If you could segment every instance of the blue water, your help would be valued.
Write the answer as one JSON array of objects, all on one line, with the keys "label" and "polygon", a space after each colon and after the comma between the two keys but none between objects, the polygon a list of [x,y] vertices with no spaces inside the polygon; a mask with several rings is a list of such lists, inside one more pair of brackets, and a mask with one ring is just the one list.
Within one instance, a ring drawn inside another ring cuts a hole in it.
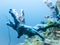
[{"label": "blue water", "polygon": [[[9,9],[12,8],[13,10],[13,8],[17,9],[17,10],[20,14],[20,10],[23,9],[24,9],[25,15],[25,17],[26,25],[30,25],[33,26],[40,23],[41,21],[45,21],[47,20],[43,17],[46,15],[50,15],[50,11],[48,7],[44,4],[42,0],[0,0],[0,45],[8,45],[9,39],[9,34],[8,29],[10,31],[11,43],[11,45],[17,45],[19,43],[24,41],[24,36],[22,36],[19,40],[17,37],[17,32],[12,29],[13,28],[7,27],[6,22],[7,24],[9,18],[12,22],[13,20],[14,19],[10,16],[9,12]],[[52,0],[54,4],[56,1],[56,0]]]}]

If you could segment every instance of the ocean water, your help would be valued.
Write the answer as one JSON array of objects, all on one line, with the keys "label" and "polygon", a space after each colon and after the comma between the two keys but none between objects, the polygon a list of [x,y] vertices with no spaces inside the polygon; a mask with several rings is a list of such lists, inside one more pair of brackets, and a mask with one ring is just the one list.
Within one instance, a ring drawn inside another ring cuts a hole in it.
[{"label": "ocean water", "polygon": [[[9,13],[9,9],[15,9],[13,8],[17,9],[17,10],[20,14],[20,10],[23,9],[24,9],[25,17],[26,25],[34,26],[34,25],[38,24],[42,21],[46,21],[46,18],[45,20],[44,16],[49,15],[50,15],[50,11],[48,7],[43,3],[43,0],[0,0],[0,45],[8,45],[9,42],[9,40],[11,45],[16,45],[21,42],[24,42],[24,36],[22,36],[22,37],[18,39],[17,36],[17,32],[15,31],[11,28],[6,25],[7,22],[10,22],[8,20],[9,18],[12,22],[13,20],[13,19]],[[53,2],[54,5],[56,1],[56,0],[52,0]],[[10,34],[10,38],[9,36]],[[11,41],[10,42],[10,40],[11,40]]]}]

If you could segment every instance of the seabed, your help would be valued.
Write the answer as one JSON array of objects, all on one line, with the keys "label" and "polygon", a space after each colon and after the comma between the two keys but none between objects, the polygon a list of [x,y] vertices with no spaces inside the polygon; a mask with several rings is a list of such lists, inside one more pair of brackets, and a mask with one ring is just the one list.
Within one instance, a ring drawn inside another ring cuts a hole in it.
[{"label": "seabed", "polygon": [[46,40],[45,41],[41,41],[43,40],[38,36],[36,35],[30,38],[26,38],[24,42],[25,43],[21,43],[18,45],[60,45],[60,30],[59,32],[60,29],[59,29],[49,28],[51,29],[47,29],[47,31],[51,31],[51,35],[50,33],[49,36],[47,32],[44,32],[40,31],[40,33],[44,33],[46,37]]}]

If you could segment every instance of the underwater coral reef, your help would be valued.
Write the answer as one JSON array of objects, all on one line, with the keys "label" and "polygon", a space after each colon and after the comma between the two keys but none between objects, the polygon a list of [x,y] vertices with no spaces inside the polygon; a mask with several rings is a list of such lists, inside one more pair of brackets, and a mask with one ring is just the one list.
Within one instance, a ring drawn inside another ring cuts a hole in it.
[{"label": "underwater coral reef", "polygon": [[20,45],[60,45],[59,41],[60,43],[60,1],[58,1],[57,0],[56,5],[53,5],[52,1],[47,0],[44,2],[47,6],[48,8],[49,6],[49,10],[50,9],[52,14],[49,16],[45,16],[45,19],[46,17],[48,21],[46,23],[36,24],[38,25],[31,27],[33,26],[29,26],[25,24],[24,12],[23,8],[21,11],[21,15],[19,17],[18,11],[17,13],[16,9],[10,9],[9,12],[13,18],[14,19],[14,23],[9,20],[10,23],[7,23],[7,25],[13,28],[18,34],[18,38],[19,38],[23,35],[27,35],[25,37],[25,41],[23,43],[17,44]]}]

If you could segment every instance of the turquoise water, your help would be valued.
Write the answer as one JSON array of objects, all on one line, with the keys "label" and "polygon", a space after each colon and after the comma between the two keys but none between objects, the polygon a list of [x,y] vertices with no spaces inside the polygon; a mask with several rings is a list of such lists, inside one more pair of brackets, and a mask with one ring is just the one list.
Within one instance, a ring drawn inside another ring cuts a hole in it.
[{"label": "turquoise water", "polygon": [[[24,41],[24,36],[22,36],[19,40],[17,37],[17,32],[12,29],[13,28],[7,27],[6,22],[7,24],[9,18],[12,22],[13,20],[14,19],[10,16],[9,12],[9,9],[13,8],[12,9],[14,8],[17,9],[17,10],[20,14],[20,10],[23,9],[24,9],[25,15],[26,25],[30,25],[33,26],[40,23],[42,21],[46,21],[44,17],[46,15],[50,15],[50,11],[48,7],[44,4],[42,0],[0,0],[0,45],[8,45],[9,41],[9,34],[8,29],[10,31],[11,43],[11,45],[17,45],[19,43]],[[56,1],[56,0],[52,0],[54,4]]]}]

